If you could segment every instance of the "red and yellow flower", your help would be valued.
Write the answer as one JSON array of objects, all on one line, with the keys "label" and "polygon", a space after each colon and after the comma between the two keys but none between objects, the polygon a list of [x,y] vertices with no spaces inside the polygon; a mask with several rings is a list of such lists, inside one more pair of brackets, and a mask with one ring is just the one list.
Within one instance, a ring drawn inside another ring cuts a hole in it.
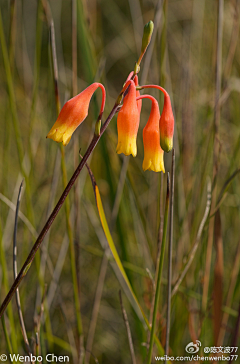
[{"label": "red and yellow flower", "polygon": [[159,171],[165,172],[164,162],[163,157],[164,153],[160,145],[160,138],[159,121],[160,115],[158,103],[155,98],[149,95],[144,95],[140,98],[148,98],[152,100],[152,105],[150,115],[147,123],[143,130],[144,157],[142,167],[144,171],[151,170],[157,172],[161,172]]},{"label": "red and yellow flower", "polygon": [[130,80],[125,84],[124,89],[129,87],[127,95],[124,97],[123,106],[119,112],[117,120],[118,138],[118,142],[116,150],[118,154],[123,153],[126,155],[130,155],[131,154],[135,157],[137,153],[137,147],[136,142],[137,134],[139,126],[140,116],[136,99],[136,87],[134,81]]},{"label": "red and yellow flower", "polygon": [[142,88],[140,89],[149,88],[155,88],[163,92],[164,94],[164,106],[162,112],[162,114],[159,121],[160,133],[161,136],[160,139],[161,148],[166,152],[172,151],[173,145],[174,123],[174,117],[172,109],[170,97],[166,90],[160,86],[158,85],[145,85],[140,87]]},{"label": "red and yellow flower", "polygon": [[173,143],[174,125],[174,118],[170,98],[167,92],[165,90],[164,97],[164,105],[161,117],[160,118],[159,124],[160,130],[160,143],[163,150],[167,152],[171,151],[173,147]]},{"label": "red and yellow flower", "polygon": [[47,138],[50,138],[57,142],[62,142],[64,146],[68,144],[75,129],[84,121],[88,114],[89,104],[92,96],[98,87],[100,87],[103,95],[101,108],[100,115],[101,116],[104,109],[105,103],[105,89],[103,85],[99,83],[94,83],[79,94],[66,102],[63,107],[55,123],[47,135]]}]

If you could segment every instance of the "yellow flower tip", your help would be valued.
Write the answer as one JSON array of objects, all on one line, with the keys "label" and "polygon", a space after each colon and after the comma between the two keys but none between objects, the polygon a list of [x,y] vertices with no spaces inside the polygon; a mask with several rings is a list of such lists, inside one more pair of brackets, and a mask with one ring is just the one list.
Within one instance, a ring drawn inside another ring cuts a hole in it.
[{"label": "yellow flower tip", "polygon": [[155,153],[146,153],[145,151],[144,160],[142,166],[144,172],[147,170],[151,170],[155,172],[160,172],[161,170],[164,174],[165,172],[165,170],[163,158],[163,153],[160,151],[159,151]]},{"label": "yellow flower tip", "polygon": [[164,151],[168,153],[169,152],[172,150],[173,146],[173,138],[171,138],[165,137],[160,134],[160,143],[161,147]]},{"label": "yellow flower tip", "polygon": [[67,144],[69,143],[71,139],[71,134],[70,136],[65,133],[62,138],[62,140],[63,146],[69,145]]},{"label": "yellow flower tip", "polygon": [[160,139],[159,122],[160,114],[158,104],[156,100],[152,97],[148,95],[143,95],[142,98],[150,98],[152,101],[152,106],[150,115],[147,123],[143,130],[144,157],[144,161],[143,162],[142,167],[144,171],[151,170],[155,172],[159,172],[161,171],[165,172],[163,156],[164,153],[160,146]]},{"label": "yellow flower tip", "polygon": [[65,147],[69,142],[74,131],[76,129],[75,126],[68,126],[67,123],[63,123],[61,126],[58,120],[56,122],[50,131],[47,135],[47,138],[51,139],[59,143],[62,142]]},{"label": "yellow flower tip", "polygon": [[135,138],[122,138],[122,140],[119,140],[118,143],[116,150],[117,153],[120,154],[122,153],[126,155],[127,156],[132,154],[134,158],[135,156],[136,158],[137,152],[136,140],[133,139]]}]

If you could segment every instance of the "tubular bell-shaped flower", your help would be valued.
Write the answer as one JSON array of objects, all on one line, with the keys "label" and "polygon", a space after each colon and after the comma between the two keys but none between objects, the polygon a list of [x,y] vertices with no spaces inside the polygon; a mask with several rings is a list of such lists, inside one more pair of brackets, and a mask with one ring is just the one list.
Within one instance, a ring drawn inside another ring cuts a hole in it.
[{"label": "tubular bell-shaped flower", "polygon": [[160,144],[164,151],[168,152],[172,150],[173,146],[174,123],[174,118],[172,110],[171,101],[169,96],[167,92],[164,90],[165,91],[164,96],[164,105],[160,119],[159,123],[160,131]]},{"label": "tubular bell-shaped flower", "polygon": [[116,150],[118,154],[123,153],[126,155],[130,155],[131,154],[135,157],[137,153],[137,148],[136,141],[139,124],[140,115],[137,104],[136,97],[136,87],[134,81],[130,80],[125,83],[124,90],[129,86],[128,92],[123,101],[123,106],[119,112],[117,120],[118,138],[118,144]]},{"label": "tubular bell-shaped flower", "polygon": [[151,170],[156,172],[165,171],[163,156],[164,153],[160,145],[160,138],[159,121],[160,115],[158,103],[155,98],[149,95],[143,95],[136,99],[138,100],[144,98],[148,98],[152,101],[152,105],[150,115],[147,123],[143,130],[144,157],[144,159],[142,167],[144,171]]},{"label": "tubular bell-shaped flower", "polygon": [[149,88],[154,88],[158,89],[164,93],[164,106],[162,112],[162,114],[159,121],[160,133],[160,142],[162,149],[166,152],[172,151],[173,145],[174,123],[174,118],[171,103],[170,97],[166,90],[160,86],[156,85],[145,85],[140,87],[142,88],[140,89]]},{"label": "tubular bell-shaped flower", "polygon": [[100,87],[102,91],[102,101],[101,108],[99,116],[100,121],[104,108],[106,95],[105,94],[105,89],[103,85],[99,83],[93,83],[82,92],[66,102],[63,107],[55,123],[47,135],[47,138],[50,138],[57,142],[63,142],[63,145],[67,145],[69,142],[73,133],[78,126],[84,121],[88,114],[89,104],[92,96],[98,87]]}]

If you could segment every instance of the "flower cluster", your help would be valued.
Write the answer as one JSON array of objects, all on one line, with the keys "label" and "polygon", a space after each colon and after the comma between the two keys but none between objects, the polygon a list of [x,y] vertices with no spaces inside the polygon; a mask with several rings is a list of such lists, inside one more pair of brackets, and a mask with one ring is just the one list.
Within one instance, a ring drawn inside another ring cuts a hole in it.
[{"label": "flower cluster", "polygon": [[[143,130],[144,158],[142,167],[144,171],[148,170],[152,170],[156,172],[161,171],[165,172],[163,156],[164,152],[169,152],[173,146],[174,120],[170,98],[166,90],[159,86],[153,85],[138,86],[138,76],[131,72],[126,81],[121,94],[125,95],[122,106],[118,114],[117,123],[118,135],[117,154],[123,153],[127,155],[133,154],[134,158],[137,154],[137,143],[136,143],[140,120],[140,116],[142,104],[142,99],[149,98],[152,102],[151,112],[148,120]],[[78,95],[69,100],[63,107],[55,123],[47,136],[47,137],[59,142],[63,142],[63,146],[68,144],[74,131],[84,120],[87,116],[91,97],[99,86],[102,91],[102,103],[98,121],[102,120],[101,119],[105,104],[105,89],[103,85],[99,83],[93,83]],[[149,95],[140,95],[139,91],[146,88],[156,88],[160,90],[164,93],[164,104],[161,117],[158,104],[155,98]]]},{"label": "flower cluster", "polygon": [[137,153],[137,147],[136,142],[139,125],[141,107],[137,105],[142,98],[149,98],[152,102],[152,106],[150,115],[146,125],[143,130],[144,158],[143,164],[142,166],[144,171],[148,170],[152,170],[156,172],[161,171],[165,172],[163,157],[163,153],[171,150],[173,146],[174,120],[170,98],[166,90],[159,86],[155,85],[149,85],[141,86],[140,89],[149,88],[157,88],[164,93],[164,105],[161,117],[160,115],[158,103],[155,98],[149,95],[145,95],[139,96],[137,75],[135,76],[134,81],[128,79],[132,77],[132,74],[130,74],[124,87],[123,91],[128,87],[128,92],[123,101],[123,105],[119,113],[117,121],[118,135],[117,153],[123,153],[127,155],[131,154],[135,157]]}]

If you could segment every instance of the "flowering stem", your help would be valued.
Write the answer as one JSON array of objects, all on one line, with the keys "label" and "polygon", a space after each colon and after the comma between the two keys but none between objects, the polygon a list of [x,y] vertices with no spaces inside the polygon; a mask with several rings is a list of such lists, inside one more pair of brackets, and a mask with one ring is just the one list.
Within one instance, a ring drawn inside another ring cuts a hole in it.
[{"label": "flowering stem", "polygon": [[167,234],[168,219],[169,205],[169,193],[170,183],[169,174],[168,172],[167,181],[167,190],[165,206],[164,225],[163,230],[163,234],[161,252],[160,260],[159,265],[157,268],[157,274],[156,291],[155,298],[153,315],[151,332],[149,348],[147,364],[151,364],[153,346],[155,329],[156,325],[156,319],[157,315],[161,283],[161,277],[163,266],[164,257],[165,249]]},{"label": "flowering stem", "polygon": [[119,104],[117,101],[105,122],[102,127],[99,136],[94,135],[92,140],[87,150],[67,185],[48,219],[39,235],[30,252],[19,273],[12,285],[0,308],[0,319],[13,296],[16,290],[29,269],[37,251],[39,248],[44,238],[51,226],[62,206],[65,200],[73,186],[78,176],[85,165],[89,157],[93,151],[99,140],[109,124],[111,120],[118,110]]}]

